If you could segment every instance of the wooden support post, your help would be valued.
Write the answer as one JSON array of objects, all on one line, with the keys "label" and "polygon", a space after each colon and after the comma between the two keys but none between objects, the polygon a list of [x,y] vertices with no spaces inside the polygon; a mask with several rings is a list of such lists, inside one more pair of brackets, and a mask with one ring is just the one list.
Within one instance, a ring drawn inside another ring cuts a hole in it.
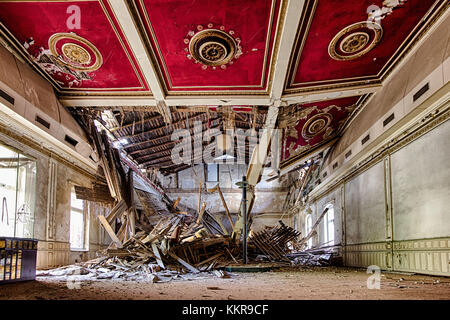
[{"label": "wooden support post", "polygon": [[[261,179],[262,173],[273,134],[279,111],[280,101],[277,102],[277,103],[269,107],[264,130],[259,143],[254,148],[246,176],[248,184],[247,195],[247,203],[246,212],[248,219],[247,219],[249,223],[247,227],[250,229],[251,223],[251,211],[254,204],[255,197],[254,192],[254,188]],[[241,234],[242,234],[243,228],[242,201],[241,203],[241,208],[238,219],[234,225],[233,232],[233,239],[239,239]]]}]

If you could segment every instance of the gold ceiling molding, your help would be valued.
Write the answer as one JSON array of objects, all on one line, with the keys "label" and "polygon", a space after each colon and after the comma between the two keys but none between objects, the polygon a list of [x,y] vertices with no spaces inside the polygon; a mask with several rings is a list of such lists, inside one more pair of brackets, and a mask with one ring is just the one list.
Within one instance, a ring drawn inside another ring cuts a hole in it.
[{"label": "gold ceiling molding", "polygon": [[[135,95],[152,96],[151,90],[144,92],[132,91],[136,89],[143,89],[144,86],[135,65],[133,64],[132,59],[127,50],[125,44],[121,38],[119,33],[111,18],[107,9],[101,1],[99,3],[114,32],[134,70],[137,77],[142,85],[142,87],[135,87],[125,88],[128,90],[123,90],[123,88],[97,88],[93,89],[87,88],[69,88],[61,86],[60,82],[56,81],[49,73],[38,64],[24,47],[22,43],[8,30],[4,24],[0,21],[0,37],[8,43],[18,55],[28,62],[31,67],[54,87],[58,94],[69,96],[97,97],[112,96],[126,96]],[[31,2],[38,2],[41,0],[28,0]],[[121,91],[111,92],[115,90],[119,90]],[[60,0],[55,0],[53,1],[57,2]],[[62,62],[59,58],[58,62]],[[92,1],[90,0],[82,0],[85,1]]]},{"label": "gold ceiling molding", "polygon": [[308,120],[307,120],[302,129],[302,136],[305,140],[309,140],[324,132],[329,126],[331,123],[333,118],[331,114],[324,112],[315,115]]},{"label": "gold ceiling molding", "polygon": [[[58,60],[60,62],[71,69],[82,72],[90,72],[98,70],[103,65],[103,59],[101,54],[97,48],[89,41],[73,33],[55,33],[50,37],[48,42],[50,51]],[[57,45],[59,41],[65,41],[61,48],[61,52],[58,51]],[[95,58],[94,63],[90,65],[93,58],[89,52],[89,50],[94,54]]]},{"label": "gold ceiling molding", "polygon": [[[272,0],[271,9],[270,21],[269,25],[272,26],[276,15],[276,11],[278,11],[276,29],[269,28],[265,43],[268,43],[273,32],[275,32],[275,37],[271,52],[270,63],[266,66],[269,53],[268,46],[266,46],[266,51],[264,59],[263,74],[260,85],[251,86],[251,89],[235,90],[227,89],[230,87],[242,87],[240,86],[227,86],[215,87],[214,91],[200,91],[193,91],[190,89],[200,89],[203,87],[187,87],[183,90],[170,90],[167,86],[165,79],[171,84],[169,76],[166,79],[167,70],[164,61],[161,65],[158,60],[158,49],[154,50],[151,39],[145,28],[145,21],[149,23],[151,35],[155,38],[155,34],[152,29],[148,15],[140,17],[137,1],[144,9],[145,7],[143,0],[134,1],[132,0],[126,0],[127,6],[131,15],[136,22],[136,26],[145,44],[146,49],[149,53],[149,58],[151,62],[155,67],[157,75],[161,82],[165,94],[169,97],[210,97],[234,95],[237,96],[241,95],[256,96],[267,96],[270,94],[269,89],[272,85],[272,80],[282,32],[282,27],[286,13],[288,1],[281,1],[279,10],[275,10],[276,4],[276,0]],[[264,87],[264,82],[267,78],[267,84],[264,90],[257,90]],[[206,25],[209,29],[211,24]],[[204,30],[201,25],[200,31]],[[268,67],[267,77],[265,74]],[[189,52],[189,47],[186,51]],[[241,39],[237,41],[240,43]]]},{"label": "gold ceiling molding", "polygon": [[[288,86],[297,85],[294,82],[294,75],[287,73],[286,78],[285,87],[283,95],[286,97],[313,92],[326,91],[334,91],[348,88],[352,88],[356,90],[368,88],[381,85],[397,67],[400,64],[407,58],[409,53],[414,49],[416,44],[421,41],[444,14],[450,6],[450,2],[446,1],[436,2],[424,17],[424,24],[416,27],[399,47],[399,48],[389,60],[376,75],[364,77],[356,77],[345,79],[338,79],[327,81],[314,82],[314,84],[307,87],[294,87],[288,88]],[[298,65],[305,41],[307,37],[300,39],[299,35],[303,26],[306,25],[308,30],[313,18],[313,14],[308,18],[304,17],[297,31],[297,37],[300,42],[300,49],[297,55],[292,54],[290,61],[290,70]],[[316,0],[311,0],[315,11],[318,1]],[[379,21],[379,19],[372,19],[368,16],[368,21]],[[305,2],[305,9],[309,3]],[[312,83],[303,83],[307,85]]]},{"label": "gold ceiling molding", "polygon": [[366,21],[355,23],[346,27],[337,33],[330,43],[328,48],[328,52],[331,58],[335,60],[351,60],[356,59],[366,54],[374,48],[381,40],[383,33],[383,28],[377,23]]},{"label": "gold ceiling molding", "polygon": [[184,43],[189,45],[189,48],[185,48],[185,51],[188,51],[187,58],[203,65],[201,69],[206,70],[210,66],[213,70],[219,67],[222,69],[226,69],[228,64],[233,64],[233,59],[238,59],[242,53],[242,50],[240,44],[240,38],[235,38],[232,36],[236,33],[232,30],[225,32],[225,26],[220,26],[220,30],[216,29],[210,29],[214,26],[211,23],[207,25],[209,29],[203,29],[203,26],[198,26],[197,28],[200,32],[189,31],[187,36],[184,40]]}]

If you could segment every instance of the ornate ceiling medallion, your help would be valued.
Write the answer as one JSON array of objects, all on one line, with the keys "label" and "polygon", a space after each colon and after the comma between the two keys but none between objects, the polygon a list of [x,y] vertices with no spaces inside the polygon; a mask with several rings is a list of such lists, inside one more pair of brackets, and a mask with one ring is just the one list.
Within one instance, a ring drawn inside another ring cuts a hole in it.
[{"label": "ornate ceiling medallion", "polygon": [[62,46],[62,51],[65,57],[66,57],[73,63],[85,65],[90,63],[91,59],[91,57],[87,50],[86,50],[80,46],[72,43],[67,43]]},{"label": "ornate ceiling medallion", "polygon": [[60,62],[69,68],[76,71],[89,72],[95,71],[101,67],[103,62],[102,56],[96,47],[89,41],[73,33],[56,33],[49,38],[49,48],[52,55],[58,58],[59,62]]},{"label": "ornate ceiling medallion", "polygon": [[186,57],[190,60],[202,64],[202,69],[206,70],[209,67],[214,70],[218,67],[225,70],[227,66],[233,64],[233,59],[238,59],[242,52],[239,38],[234,38],[235,33],[232,29],[225,33],[225,27],[221,26],[220,29],[214,29],[212,23],[208,23],[208,29],[204,29],[203,26],[197,26],[197,32],[189,31],[183,43],[189,45],[184,51],[189,52]]},{"label": "ornate ceiling medallion", "polygon": [[304,125],[302,129],[302,137],[308,140],[322,133],[328,128],[331,123],[332,119],[332,115],[328,113],[319,113],[310,118]]},{"label": "ornate ceiling medallion", "polygon": [[336,60],[352,60],[360,57],[364,55],[374,48],[381,40],[383,33],[382,27],[378,23],[367,21],[359,22],[348,26],[336,34],[329,45],[328,50],[330,57]]}]

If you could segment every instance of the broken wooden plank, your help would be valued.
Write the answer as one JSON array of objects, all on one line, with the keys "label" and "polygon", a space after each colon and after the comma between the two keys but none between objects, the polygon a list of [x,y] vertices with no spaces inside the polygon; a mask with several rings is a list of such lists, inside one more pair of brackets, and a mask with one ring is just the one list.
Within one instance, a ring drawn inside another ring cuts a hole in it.
[{"label": "broken wooden plank", "polygon": [[224,254],[225,253],[221,252],[219,253],[214,255],[210,257],[205,260],[204,260],[196,265],[197,267],[209,262],[218,258]]},{"label": "broken wooden plank", "polygon": [[107,185],[101,184],[94,184],[92,188],[88,188],[80,186],[75,185],[74,187],[77,199],[87,200],[94,202],[100,202],[108,204],[111,204],[115,202],[114,198],[112,198],[109,190]]},{"label": "broken wooden plank", "polygon": [[206,206],[206,202],[203,202],[201,209],[199,209],[199,215],[197,220],[196,223],[199,224],[202,219],[202,217],[205,211]]},{"label": "broken wooden plank", "polygon": [[122,248],[122,242],[120,241],[110,225],[107,221],[105,217],[101,215],[98,216],[98,217],[100,221],[109,235],[110,237],[116,245],[120,248]]},{"label": "broken wooden plank", "polygon": [[172,207],[174,210],[175,210],[179,203],[181,199],[182,198],[178,197],[177,198],[174,203]]},{"label": "broken wooden plank", "polygon": [[108,224],[112,224],[115,218],[120,217],[126,209],[126,204],[124,200],[120,200],[114,207],[111,211],[106,218]]},{"label": "broken wooden plank", "polygon": [[223,231],[224,233],[224,235],[228,235],[229,234],[227,230],[219,218],[215,217],[215,219]]},{"label": "broken wooden plank", "polygon": [[191,265],[187,263],[187,262],[180,258],[178,256],[171,252],[168,252],[168,254],[182,265],[190,271],[194,273],[199,273],[200,271]]},{"label": "broken wooden plank", "polygon": [[231,227],[234,228],[234,224],[229,210],[222,192],[218,183],[214,188],[208,190],[209,192],[213,192],[217,191],[218,192],[220,197],[226,213],[230,223]]},{"label": "broken wooden plank", "polygon": [[153,250],[153,252],[156,258],[157,264],[163,269],[165,269],[165,266],[161,258],[159,251],[155,242],[154,241],[151,245]]}]

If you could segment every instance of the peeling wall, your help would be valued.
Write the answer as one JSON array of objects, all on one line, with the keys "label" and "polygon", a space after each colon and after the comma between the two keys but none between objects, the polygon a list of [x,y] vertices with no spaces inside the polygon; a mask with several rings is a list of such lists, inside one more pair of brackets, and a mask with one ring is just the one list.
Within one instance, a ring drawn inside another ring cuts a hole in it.
[{"label": "peeling wall", "polygon": [[[94,212],[90,213],[89,226],[89,252],[76,252],[70,251],[69,245],[70,223],[70,197],[71,189],[74,184],[87,187],[91,187],[92,180],[85,175],[62,163],[56,163],[56,190],[49,190],[49,167],[51,162],[55,163],[55,161],[48,156],[36,150],[22,144],[4,135],[0,135],[0,143],[14,148],[25,154],[34,158],[37,162],[36,193],[34,235],[35,239],[39,240],[38,247],[38,267],[43,268],[67,264],[91,258],[95,255],[95,251],[108,244],[109,240],[101,234],[103,232],[96,217]],[[56,192],[54,211],[50,210],[49,192]],[[48,221],[54,214],[54,226]]]}]

